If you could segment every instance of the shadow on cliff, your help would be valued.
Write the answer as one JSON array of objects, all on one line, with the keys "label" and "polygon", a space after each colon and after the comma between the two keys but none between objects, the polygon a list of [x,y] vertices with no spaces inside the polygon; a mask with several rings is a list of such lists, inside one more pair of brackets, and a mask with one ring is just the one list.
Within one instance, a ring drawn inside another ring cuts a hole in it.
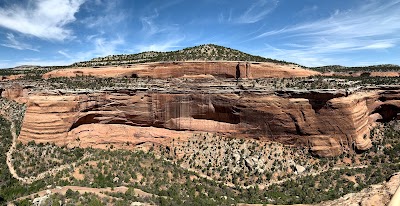
[{"label": "shadow on cliff", "polygon": [[72,124],[72,125],[69,130],[70,131],[80,126],[80,125],[87,124],[98,123],[100,122],[97,118],[101,116],[102,115],[96,114],[90,114],[86,115],[80,118]]},{"label": "shadow on cliff", "polygon": [[374,110],[371,114],[379,113],[381,117],[381,118],[378,119],[377,122],[389,122],[393,120],[397,120],[400,119],[400,107],[390,104],[382,104]]}]

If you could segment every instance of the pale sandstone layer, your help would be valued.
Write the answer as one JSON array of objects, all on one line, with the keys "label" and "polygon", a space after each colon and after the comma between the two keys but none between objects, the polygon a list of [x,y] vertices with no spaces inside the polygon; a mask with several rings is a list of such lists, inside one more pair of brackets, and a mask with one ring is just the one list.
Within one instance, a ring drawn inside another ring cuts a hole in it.
[{"label": "pale sandstone layer", "polygon": [[39,142],[54,142],[58,144],[74,145],[79,144],[84,147],[88,147],[110,143],[116,146],[141,144],[147,142],[163,144],[170,138],[187,138],[195,132],[218,132],[241,138],[254,138],[262,140],[271,140],[288,144],[308,147],[316,154],[322,156],[335,156],[340,154],[344,151],[356,149],[365,150],[370,148],[369,130],[375,121],[388,120],[396,117],[400,103],[400,94],[396,91],[383,91],[359,92],[348,96],[328,93],[296,93],[288,95],[260,94],[170,94],[118,91],[99,92],[88,94],[66,94],[61,96],[52,94],[37,94],[22,98],[28,104],[19,140],[26,143],[32,140]]},{"label": "pale sandstone layer", "polygon": [[164,63],[154,63],[138,64],[122,66],[116,66],[93,68],[75,68],[55,70],[47,73],[43,75],[43,78],[67,77],[86,76],[92,76],[105,78],[110,77],[138,77],[161,78],[178,78],[187,76],[210,75],[215,77],[232,78],[247,78],[251,79],[256,78],[266,78],[273,77],[278,78],[301,77],[306,77],[321,74],[315,71],[304,69],[296,65],[284,65],[272,63],[220,62],[166,62]]}]

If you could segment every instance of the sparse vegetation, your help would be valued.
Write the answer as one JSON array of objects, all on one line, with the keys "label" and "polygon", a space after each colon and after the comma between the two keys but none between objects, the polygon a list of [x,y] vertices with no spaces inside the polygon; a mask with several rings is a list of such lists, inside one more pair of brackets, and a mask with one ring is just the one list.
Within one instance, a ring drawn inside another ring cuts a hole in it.
[{"label": "sparse vegetation", "polygon": [[321,72],[342,72],[346,73],[361,72],[399,72],[400,70],[400,66],[396,65],[388,64],[384,64],[380,65],[365,66],[355,67],[349,67],[337,65],[333,65],[318,67],[310,67],[310,69]]},{"label": "sparse vegetation", "polygon": [[[35,82],[36,89],[57,90],[65,90],[72,91],[76,90],[95,91],[123,89],[142,90],[155,90],[160,89],[160,91],[170,90],[173,91],[186,91],[190,88],[198,87],[199,88],[208,88],[210,83],[209,80],[197,80],[181,78],[161,79],[137,78],[99,78],[91,76],[77,76],[79,77],[67,78],[68,77],[53,78],[46,80],[39,80]],[[234,80],[228,81],[226,80],[213,88],[217,89],[220,88],[220,91],[237,89],[257,91],[270,91],[288,89],[301,89],[305,90],[324,89],[349,89],[372,84],[374,82],[385,84],[395,84],[398,82],[398,78],[382,77],[377,77],[370,80],[364,78],[356,77],[352,78],[348,77],[332,77],[328,78],[319,76],[314,77],[296,78],[274,78],[252,79],[241,80],[239,84]],[[169,88],[163,88],[161,87],[166,84],[170,84]],[[32,84],[33,80],[27,81]],[[20,82],[27,84],[23,81]]]},{"label": "sparse vegetation", "polygon": [[13,121],[16,126],[16,131],[18,135],[19,133],[21,128],[26,108],[25,105],[16,103],[16,102],[5,99],[0,97],[0,106],[1,110],[4,114],[2,115],[6,115],[11,119],[9,120]]},{"label": "sparse vegetation", "polygon": [[39,181],[35,182],[29,186],[23,185],[17,180],[13,178],[7,166],[6,161],[6,154],[12,142],[12,138],[11,134],[10,129],[11,124],[7,120],[0,116],[0,204],[4,205],[7,201],[11,201],[22,195],[30,194],[41,189],[45,188],[45,181]]},{"label": "sparse vegetation", "polygon": [[135,54],[119,55],[113,55],[102,57],[95,58],[89,61],[75,63],[71,66],[98,66],[113,65],[130,64],[151,62],[192,61],[244,61],[267,62],[271,62],[281,64],[294,64],[284,61],[278,60],[251,55],[237,50],[225,47],[212,44],[206,44],[193,47],[186,48],[181,50],[166,52],[158,52],[152,51]]},{"label": "sparse vegetation", "polygon": [[[26,189],[10,176],[6,175],[8,170],[5,164],[2,164],[6,173],[2,173],[2,196],[4,200],[12,200],[19,196],[41,190],[47,185],[51,187],[73,185],[95,188],[115,187],[122,186],[137,188],[154,195],[146,198],[136,196],[134,192],[116,193],[106,193],[110,198],[103,199],[96,197],[91,194],[79,195],[73,191],[64,196],[56,194],[51,195],[47,201],[56,202],[88,204],[93,201],[97,204],[109,204],[128,205],[132,202],[137,201],[160,205],[228,205],[241,202],[252,203],[272,203],[277,204],[314,203],[337,198],[351,192],[359,191],[369,185],[384,181],[394,172],[400,170],[400,142],[397,137],[400,133],[398,122],[392,122],[379,127],[373,131],[374,137],[374,148],[364,153],[358,154],[345,154],[341,157],[321,159],[311,157],[296,148],[291,149],[274,143],[266,144],[251,140],[226,139],[221,137],[202,135],[196,136],[188,142],[175,142],[168,152],[154,146],[152,152],[148,153],[138,151],[79,149],[65,155],[66,149],[52,145],[30,143],[26,145],[19,144],[18,148],[22,151],[30,151],[36,154],[42,154],[41,159],[52,158],[71,162],[77,160],[82,152],[93,154],[90,158],[45,179],[34,183]],[[265,158],[264,172],[260,172],[256,166],[250,167],[245,161],[257,157]],[[296,175],[288,158],[294,159],[296,163],[306,166],[307,170],[301,175]],[[9,125],[5,120],[1,120],[2,137],[7,137]],[[10,138],[2,138],[2,151],[6,150],[10,142]],[[281,173],[286,171],[286,176],[266,175],[274,172]],[[185,154],[181,159],[174,158],[173,154],[178,155]],[[352,159],[351,163],[341,161],[345,158]],[[48,168],[48,161],[39,164]],[[20,160],[21,155],[14,155],[15,160]],[[231,161],[236,159],[238,153],[239,161]],[[215,181],[202,176],[212,177]],[[262,181],[257,181],[260,176]]]},{"label": "sparse vegetation", "polygon": [[[281,145],[283,144],[253,139],[241,139],[216,133],[197,133],[188,139],[173,139],[165,145],[153,144],[146,152],[138,150],[133,151],[117,149],[114,145],[109,145],[107,150],[88,148],[69,148],[52,144],[30,142],[26,144],[18,143],[11,161],[18,175],[25,178],[46,174],[27,186],[13,178],[6,163],[6,153],[12,143],[11,124],[15,124],[19,135],[26,107],[13,101],[0,98],[0,108],[7,118],[0,118],[0,204],[14,201],[18,205],[30,205],[34,197],[23,197],[38,192],[59,187],[74,186],[91,189],[105,189],[99,194],[68,189],[65,194],[50,194],[44,203],[50,205],[130,205],[133,201],[158,205],[230,205],[238,203],[277,204],[317,203],[341,197],[346,194],[359,191],[371,185],[383,182],[400,169],[400,122],[396,120],[386,123],[378,123],[370,135],[374,146],[368,151],[347,151],[338,157],[322,158],[311,156],[307,148]],[[129,95],[141,91],[186,93],[191,89],[210,88],[210,79],[171,78],[167,79],[155,79],[130,77],[118,78],[98,78],[90,76],[80,76],[72,78],[53,78],[45,80],[41,79],[41,75],[50,70],[64,67],[36,67],[32,69],[14,69],[0,70],[0,76],[23,74],[26,76],[18,81],[23,85],[33,84],[35,89],[63,93],[87,93],[95,91],[107,92],[122,89]],[[367,74],[356,77],[345,76],[292,78],[246,79],[216,81],[209,91],[217,90],[223,94],[240,94],[244,92],[269,92],[280,95],[283,90],[287,95],[292,89],[294,94],[320,89],[331,91],[340,89],[341,95],[347,95],[352,91],[365,89],[379,84],[392,85],[399,85],[399,77],[371,77]],[[97,58],[90,61],[77,63],[71,66],[95,66],[129,64],[162,61],[216,61],[220,60],[270,62],[281,64],[289,64],[286,62],[254,56],[229,48],[208,44],[170,52],[149,52],[127,55],[115,55]],[[378,65],[367,67],[348,67],[334,66],[311,68],[323,72],[376,72],[389,71],[400,72],[398,65]],[[113,191],[118,187],[126,188],[125,192]]]},{"label": "sparse vegetation", "polygon": [[[14,68],[4,69],[0,69],[0,78],[1,76],[20,75],[24,75],[23,80],[37,80],[41,79],[42,75],[50,71],[57,69],[65,68],[67,66],[51,66],[47,67],[35,66],[31,66],[33,67],[25,68],[18,68],[20,67]],[[0,79],[1,81],[1,77]]]},{"label": "sparse vegetation", "polygon": [[23,177],[28,176],[34,176],[51,169],[65,164],[70,164],[78,160],[83,157],[84,153],[84,149],[80,148],[73,148],[59,147],[52,144],[42,144],[42,143],[38,146],[32,141],[25,145],[21,144],[23,143],[18,143],[16,150],[13,155],[14,159],[13,163],[15,167],[18,174]]}]

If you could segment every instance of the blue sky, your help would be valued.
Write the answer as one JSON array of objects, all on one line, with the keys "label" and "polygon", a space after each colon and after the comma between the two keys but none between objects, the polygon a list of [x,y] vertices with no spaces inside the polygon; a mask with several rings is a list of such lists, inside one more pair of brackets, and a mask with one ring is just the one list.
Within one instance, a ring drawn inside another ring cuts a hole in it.
[{"label": "blue sky", "polygon": [[299,63],[308,66],[339,64],[349,66],[379,64],[400,64],[400,0],[245,0],[92,0],[0,0],[0,68],[11,67],[24,64],[43,65],[66,65],[78,61],[88,60],[95,57],[113,54],[134,53],[151,50],[162,51],[174,50],[201,44],[212,43],[237,49],[252,54]]}]

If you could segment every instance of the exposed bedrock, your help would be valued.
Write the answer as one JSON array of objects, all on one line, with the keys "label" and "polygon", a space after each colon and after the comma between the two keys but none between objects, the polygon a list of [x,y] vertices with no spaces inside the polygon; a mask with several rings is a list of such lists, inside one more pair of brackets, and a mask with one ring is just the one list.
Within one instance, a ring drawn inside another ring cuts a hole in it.
[{"label": "exposed bedrock", "polygon": [[21,85],[17,84],[12,84],[11,86],[7,87],[4,89],[0,88],[0,95],[1,97],[14,100],[27,95],[27,90],[22,87]]},{"label": "exposed bedrock", "polygon": [[251,79],[258,78],[265,78],[274,77],[278,78],[299,77],[306,77],[321,74],[318,72],[305,69],[295,65],[284,65],[272,63],[258,63],[254,62],[250,63],[246,62],[165,62],[163,63],[150,63],[120,66],[116,66],[93,68],[74,68],[54,70],[43,75],[43,78],[68,77],[84,76],[107,77],[134,77],[169,78],[192,77],[202,75],[210,75],[214,77],[229,78],[247,78]]},{"label": "exposed bedrock", "polygon": [[288,96],[284,95],[216,94],[171,94],[123,92],[114,91],[89,94],[69,95],[60,96],[40,94],[29,96],[27,100],[27,110],[19,140],[25,142],[33,140],[37,142],[54,142],[58,144],[80,144],[85,147],[109,143],[116,144],[128,143],[132,145],[148,142],[165,144],[165,139],[179,137],[188,138],[193,132],[217,132],[230,134],[234,137],[251,138],[276,141],[288,144],[309,147],[311,151],[320,156],[334,156],[349,150],[365,150],[371,147],[369,132],[375,121],[389,121],[396,118],[400,107],[400,94],[396,91],[381,91],[361,92],[346,96],[334,94],[329,100],[329,94],[321,93],[322,101],[317,101],[318,94],[305,93]]}]

